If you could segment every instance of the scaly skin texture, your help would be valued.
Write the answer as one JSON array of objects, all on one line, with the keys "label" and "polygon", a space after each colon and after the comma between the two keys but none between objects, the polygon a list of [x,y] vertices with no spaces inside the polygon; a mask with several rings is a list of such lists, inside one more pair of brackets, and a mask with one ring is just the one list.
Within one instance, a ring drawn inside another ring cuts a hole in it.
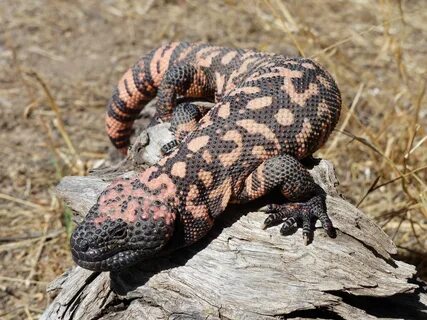
[{"label": "scaly skin texture", "polygon": [[[303,228],[304,239],[309,239],[317,218],[330,236],[334,236],[334,228],[326,213],[325,193],[313,180],[301,162],[323,145],[338,121],[341,107],[340,93],[332,76],[311,59],[285,57],[281,55],[218,47],[205,44],[171,43],[152,51],[126,72],[120,81],[109,105],[106,120],[107,133],[115,146],[125,154],[129,143],[133,121],[146,103],[158,95],[157,113],[154,121],[172,121],[176,141],[164,149],[168,153],[159,163],[130,178],[116,180],[103,192],[83,223],[74,231],[71,240],[72,253],[77,264],[89,269],[101,271],[121,269],[143,260],[195,242],[205,235],[230,202],[239,203],[259,198],[274,189],[279,189],[288,202],[284,204],[270,206],[265,227],[284,221],[281,232],[286,234],[295,223]],[[211,110],[199,110],[193,105],[176,105],[176,99],[181,96],[208,100],[216,103]]]}]

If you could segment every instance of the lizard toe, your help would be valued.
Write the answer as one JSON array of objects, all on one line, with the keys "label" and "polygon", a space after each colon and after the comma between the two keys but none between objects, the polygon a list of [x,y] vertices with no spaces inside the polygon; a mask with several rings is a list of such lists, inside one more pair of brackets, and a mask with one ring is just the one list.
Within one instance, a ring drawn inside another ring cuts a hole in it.
[{"label": "lizard toe", "polygon": [[336,237],[336,232],[331,221],[326,212],[326,209],[324,203],[324,197],[321,195],[316,195],[305,202],[278,204],[269,205],[266,211],[268,215],[263,224],[263,229],[283,223],[279,232],[283,235],[288,235],[294,233],[297,228],[302,228],[303,238],[304,242],[306,245],[312,242],[315,228],[315,223],[318,219],[329,237],[334,238]]}]

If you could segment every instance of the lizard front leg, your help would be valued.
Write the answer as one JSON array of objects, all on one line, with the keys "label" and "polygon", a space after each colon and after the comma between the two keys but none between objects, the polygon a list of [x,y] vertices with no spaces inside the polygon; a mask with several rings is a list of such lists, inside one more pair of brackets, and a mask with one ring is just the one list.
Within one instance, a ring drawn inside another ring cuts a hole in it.
[{"label": "lizard front leg", "polygon": [[208,109],[202,107],[190,102],[185,102],[178,105],[173,112],[171,123],[170,130],[176,138],[163,146],[162,146],[161,150],[163,154],[168,154],[178,147],[179,145],[189,133],[197,129],[198,125],[198,121],[202,118],[203,115],[207,113]]},{"label": "lizard front leg", "polygon": [[160,86],[157,96],[158,100],[156,104],[156,114],[153,120],[153,125],[159,119],[166,121],[170,121],[174,110],[177,105],[177,97],[180,96],[188,98],[202,98],[209,101],[214,101],[215,93],[216,88],[214,78],[209,69],[203,67],[199,67],[188,64],[172,66],[166,73]]},{"label": "lizard front leg", "polygon": [[262,196],[275,188],[279,188],[281,192],[289,202],[284,204],[273,204],[268,206],[267,213],[269,214],[264,223],[265,228],[281,222],[283,222],[281,229],[281,234],[287,234],[295,224],[303,229],[304,244],[308,244],[312,239],[315,220],[320,219],[322,226],[330,237],[335,237],[335,230],[326,212],[326,203],[325,205],[326,194],[320,186],[316,184],[306,168],[296,159],[288,155],[280,155],[280,156],[269,159],[264,162],[252,173],[248,177],[245,181],[244,187],[237,200],[242,201],[252,200]]}]

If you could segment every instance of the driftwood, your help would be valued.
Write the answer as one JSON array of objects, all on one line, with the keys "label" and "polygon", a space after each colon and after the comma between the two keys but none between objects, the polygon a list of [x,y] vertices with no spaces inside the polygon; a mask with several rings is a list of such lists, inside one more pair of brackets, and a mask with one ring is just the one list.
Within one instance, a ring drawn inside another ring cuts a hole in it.
[{"label": "driftwood", "polygon": [[[313,243],[307,246],[303,245],[301,229],[286,237],[280,235],[278,226],[264,230],[260,229],[266,214],[257,210],[266,203],[261,201],[245,206],[232,206],[224,213],[208,236],[202,241],[190,247],[182,249],[169,256],[155,259],[118,273],[97,273],[75,267],[50,284],[48,290],[57,296],[43,314],[42,319],[271,319],[284,318],[311,319],[316,318],[331,319],[418,319],[427,318],[427,296],[425,288],[414,278],[415,267],[394,259],[396,248],[388,236],[363,213],[341,197],[336,188],[338,183],[331,162],[322,160],[310,170],[314,178],[326,190],[328,212],[337,230],[337,238],[330,240],[320,227],[315,232]],[[65,177],[59,185],[56,191],[76,213],[77,222],[95,202],[100,192],[108,185],[108,181],[128,170],[157,160],[153,155],[160,146],[159,139],[167,139],[167,124],[161,124],[135,143],[130,157],[112,169],[97,171],[90,177]],[[154,151],[146,153],[143,147],[149,141]]]}]

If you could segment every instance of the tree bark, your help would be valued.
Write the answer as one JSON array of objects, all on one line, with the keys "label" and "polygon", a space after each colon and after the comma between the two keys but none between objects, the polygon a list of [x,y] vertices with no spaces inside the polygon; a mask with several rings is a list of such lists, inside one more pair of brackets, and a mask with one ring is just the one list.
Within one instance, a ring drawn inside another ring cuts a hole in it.
[{"label": "tree bark", "polygon": [[[214,228],[205,239],[194,245],[180,250],[168,256],[150,260],[120,272],[98,273],[75,267],[51,283],[48,290],[57,296],[46,310],[41,319],[276,319],[280,318],[307,319],[319,318],[348,319],[418,319],[427,318],[427,295],[422,283],[415,279],[415,267],[392,258],[397,251],[390,238],[371,220],[362,212],[341,197],[337,190],[338,183],[331,163],[323,159],[311,169],[311,173],[327,194],[327,211],[337,230],[337,238],[331,240],[320,227],[315,231],[314,240],[308,247],[303,245],[301,229],[289,236],[280,236],[279,225],[262,231],[261,226],[266,215],[258,210],[268,199],[255,202],[245,206],[232,206],[217,220]],[[157,161],[156,155],[161,145],[170,138],[166,124],[161,124],[141,136],[132,149],[131,156],[115,167],[96,171],[90,177],[65,177],[57,187],[57,192],[76,213],[76,221],[80,220],[97,199],[110,180],[119,175],[128,174],[130,169],[139,170],[145,165]]]}]

